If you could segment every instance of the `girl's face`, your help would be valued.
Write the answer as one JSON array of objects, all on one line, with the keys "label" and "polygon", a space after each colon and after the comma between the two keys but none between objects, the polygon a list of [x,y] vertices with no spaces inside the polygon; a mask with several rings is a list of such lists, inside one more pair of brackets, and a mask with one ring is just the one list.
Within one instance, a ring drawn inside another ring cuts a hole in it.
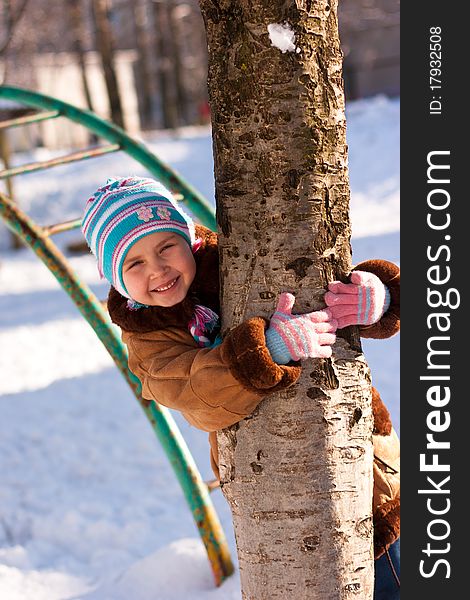
[{"label": "girl's face", "polygon": [[123,263],[123,280],[131,298],[139,303],[154,306],[170,307],[180,302],[185,298],[196,273],[196,263],[190,247],[186,240],[179,234],[167,231],[160,231],[148,235],[137,241],[129,250]]}]

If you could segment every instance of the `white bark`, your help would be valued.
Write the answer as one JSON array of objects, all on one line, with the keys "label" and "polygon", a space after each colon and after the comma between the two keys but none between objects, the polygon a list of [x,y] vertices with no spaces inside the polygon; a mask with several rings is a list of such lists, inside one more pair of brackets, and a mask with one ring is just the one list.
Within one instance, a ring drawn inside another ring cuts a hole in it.
[{"label": "white bark", "polygon": [[[209,91],[211,103],[220,248],[223,319],[224,331],[253,315],[271,316],[280,292],[289,291],[296,295],[295,313],[322,308],[327,282],[345,276],[351,268],[348,182],[344,103],[335,2],[227,1],[201,1],[209,45]],[[265,399],[251,417],[218,435],[222,489],[232,507],[244,600],[372,598],[373,578],[371,497],[372,493],[372,421],[369,374],[356,332],[348,330],[338,339],[332,360],[304,361],[302,379],[291,388]],[[274,23],[289,27],[294,33],[294,48],[272,44],[267,25]]]}]

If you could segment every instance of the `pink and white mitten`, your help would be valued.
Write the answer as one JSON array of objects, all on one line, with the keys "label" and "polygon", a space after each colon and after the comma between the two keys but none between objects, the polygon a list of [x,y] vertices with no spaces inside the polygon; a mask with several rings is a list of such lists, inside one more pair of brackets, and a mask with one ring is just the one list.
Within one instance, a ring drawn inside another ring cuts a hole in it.
[{"label": "pink and white mitten", "polygon": [[338,281],[331,282],[328,286],[329,291],[325,295],[324,299],[333,316],[338,322],[338,329],[351,325],[370,325],[379,321],[387,310],[390,304],[390,291],[375,274],[363,271],[353,271],[351,275],[351,283],[346,284]]},{"label": "pink and white mitten", "polygon": [[333,352],[331,346],[335,341],[336,337],[334,333],[337,327],[337,323],[328,309],[315,311],[306,314],[294,315],[291,312],[295,302],[295,298],[292,294],[284,292],[280,296],[276,310],[271,318],[269,327],[266,331],[266,344],[273,360],[279,364],[286,364],[292,360],[296,361],[307,358],[329,358]]}]

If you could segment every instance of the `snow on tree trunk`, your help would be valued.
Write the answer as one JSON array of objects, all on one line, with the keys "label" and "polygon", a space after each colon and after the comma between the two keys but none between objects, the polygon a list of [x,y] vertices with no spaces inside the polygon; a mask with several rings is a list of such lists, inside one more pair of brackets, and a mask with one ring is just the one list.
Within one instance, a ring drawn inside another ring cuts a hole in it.
[{"label": "snow on tree trunk", "polygon": [[[218,225],[220,238],[222,316],[224,332],[253,315],[271,316],[281,291],[291,291],[296,295],[295,313],[324,308],[322,300],[328,281],[345,276],[351,268],[348,177],[343,88],[337,18],[337,2],[199,0],[207,29],[209,56],[209,91],[212,115]],[[222,490],[231,507],[237,542],[243,598],[248,600],[373,598],[372,517],[371,513],[372,469],[370,375],[361,350],[356,328],[340,332],[332,360],[304,361],[301,381],[286,391],[269,396],[249,418],[218,434]]]}]

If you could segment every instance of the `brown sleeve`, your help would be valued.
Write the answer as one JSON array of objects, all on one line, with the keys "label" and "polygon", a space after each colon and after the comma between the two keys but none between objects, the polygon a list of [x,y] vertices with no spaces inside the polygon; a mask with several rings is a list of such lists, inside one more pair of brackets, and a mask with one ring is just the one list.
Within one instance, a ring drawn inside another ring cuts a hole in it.
[{"label": "brown sleeve", "polygon": [[392,262],[376,259],[365,261],[357,265],[354,270],[366,271],[375,274],[389,290],[390,294],[390,305],[387,311],[378,322],[371,325],[359,327],[361,337],[381,339],[390,337],[396,334],[400,329],[400,268]]},{"label": "brown sleeve", "polygon": [[124,334],[123,339],[129,348],[129,368],[141,380],[143,397],[180,411],[191,424],[206,431],[214,431],[230,426],[251,414],[264,396],[293,384],[300,375],[300,367],[279,366],[266,356],[267,349],[263,343],[258,349],[246,349],[257,366],[256,372],[248,368],[241,339],[247,347],[252,340],[250,336],[253,330],[264,331],[264,320],[251,319],[230,332],[219,346],[211,349],[197,347],[191,335],[175,328],[140,334]]}]

